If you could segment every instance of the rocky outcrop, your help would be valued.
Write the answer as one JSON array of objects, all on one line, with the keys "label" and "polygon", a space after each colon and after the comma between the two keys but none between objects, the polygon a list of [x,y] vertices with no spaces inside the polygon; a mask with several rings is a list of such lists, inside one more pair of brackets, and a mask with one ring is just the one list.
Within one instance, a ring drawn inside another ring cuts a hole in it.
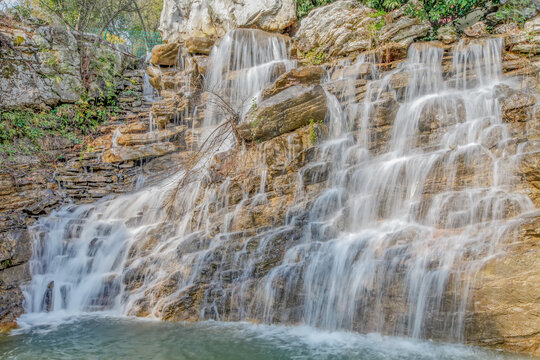
[{"label": "rocky outcrop", "polygon": [[[80,99],[84,89],[80,66],[81,62],[77,41],[73,34],[63,26],[34,23],[21,23],[8,18],[0,23],[0,33],[11,42],[10,46],[0,46],[0,91],[2,95],[0,99],[0,108],[10,108],[55,106],[61,103],[74,103]],[[98,75],[111,68],[110,74],[122,73],[128,66],[132,60],[112,44],[100,43],[97,47],[93,49],[94,59],[88,71],[96,75],[89,85],[89,97],[96,97],[105,91],[102,76]],[[88,42],[94,40],[90,38]]]},{"label": "rocky outcrop", "polygon": [[444,26],[439,28],[437,32],[437,39],[441,41],[445,44],[450,44],[458,40],[459,36],[455,28],[451,25],[446,25]]},{"label": "rocky outcrop", "polygon": [[208,54],[213,42],[223,36],[228,30],[241,27],[255,27],[263,30],[279,32],[296,22],[296,4],[294,0],[246,0],[241,3],[225,0],[199,0],[195,1],[181,0],[165,0],[161,17],[160,31],[162,32],[163,39],[169,43],[177,42],[186,43],[192,52]]},{"label": "rocky outcrop", "polygon": [[326,103],[326,96],[322,87],[318,85],[307,89],[299,85],[288,88],[278,94],[263,101],[251,112],[246,116],[245,123],[240,124],[237,129],[238,136],[243,140],[248,142],[257,141],[264,141],[292,131],[309,124],[323,123],[327,110]]},{"label": "rocky outcrop", "polygon": [[[24,312],[22,286],[30,280],[28,261],[32,254],[32,241],[28,229],[38,218],[69,202],[79,203],[94,202],[106,196],[134,190],[144,182],[148,183],[164,177],[184,160],[172,152],[178,150],[180,141],[179,136],[185,131],[185,127],[172,127],[148,133],[150,104],[143,102],[143,84],[144,70],[130,70],[123,72],[121,81],[117,83],[118,101],[119,115],[93,133],[94,138],[86,144],[84,148],[61,136],[50,135],[36,140],[39,145],[39,153],[18,155],[13,158],[1,155],[0,181],[0,330],[16,327],[16,319]],[[119,151],[121,159],[113,159],[112,164],[104,163],[101,158],[112,149]],[[124,153],[133,154],[140,146],[157,151],[125,157]],[[117,135],[113,148],[113,135],[117,129]]]},{"label": "rocky outcrop", "polygon": [[302,19],[300,27],[295,36],[296,45],[301,52],[308,53],[312,52],[314,56],[322,56],[326,57],[345,55],[352,52],[358,52],[365,51],[371,48],[373,36],[370,30],[372,25],[381,20],[373,16],[375,11],[354,0],[349,0],[345,1],[338,1],[311,11],[308,16]]},{"label": "rocky outcrop", "polygon": [[296,46],[303,53],[303,57],[313,62],[322,62],[333,57],[346,56],[350,54],[357,54],[372,49],[383,44],[394,43],[406,49],[414,40],[426,36],[431,28],[429,24],[418,19],[405,16],[402,9],[393,12],[384,17],[365,5],[353,0],[340,0],[314,10],[302,21],[299,29],[295,36]]}]

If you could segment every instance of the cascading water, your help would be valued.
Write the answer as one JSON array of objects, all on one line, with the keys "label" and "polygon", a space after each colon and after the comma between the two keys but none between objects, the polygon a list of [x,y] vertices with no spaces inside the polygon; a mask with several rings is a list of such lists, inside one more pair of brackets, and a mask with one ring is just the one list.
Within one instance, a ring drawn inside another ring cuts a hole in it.
[{"label": "cascading water", "polygon": [[[26,308],[28,312],[53,311],[83,312],[101,310],[111,310],[123,313],[130,312],[133,304],[148,297],[147,288],[159,285],[170,277],[170,270],[178,265],[177,274],[181,273],[183,264],[177,264],[173,254],[181,243],[191,241],[212,226],[203,216],[209,205],[218,198],[215,191],[208,193],[201,189],[201,177],[196,167],[192,172],[195,178],[186,185],[186,191],[175,197],[178,219],[176,225],[169,224],[163,230],[163,222],[168,220],[168,213],[164,211],[180,180],[191,174],[180,172],[164,183],[133,194],[91,205],[69,206],[38,222],[34,228],[36,239],[31,265],[32,281],[26,290]],[[221,104],[216,101],[208,103],[202,128],[203,138],[209,138],[208,143],[212,142],[213,131],[230,115],[223,111],[224,104],[241,114],[264,87],[276,79],[278,75],[295,66],[295,61],[289,60],[287,42],[283,38],[255,30],[241,29],[227,34],[219,47],[214,48],[210,60],[212,65],[205,87],[210,93],[209,97],[218,97],[226,102]],[[142,287],[136,291],[128,291],[122,279],[129,279],[133,270],[142,264],[152,265],[152,270],[147,273]],[[129,252],[145,246],[157,240],[157,231],[166,231],[170,238],[163,239],[154,252],[147,251],[137,259],[130,259]],[[232,136],[220,138],[221,143],[212,153],[199,161],[198,167],[202,167],[217,150],[226,150],[232,143]],[[189,276],[179,282],[189,283],[193,280]],[[157,304],[165,299],[156,299]]]},{"label": "cascading water", "polygon": [[[368,84],[364,104],[350,104],[344,109],[330,105],[329,121],[336,128],[348,129],[321,146],[321,159],[329,164],[329,187],[313,202],[303,242],[289,250],[284,262],[270,272],[267,281],[271,283],[276,275],[292,283],[302,282],[304,304],[303,319],[305,323],[330,329],[350,329],[381,332],[414,337],[434,336],[460,341],[464,332],[464,316],[475,274],[485,262],[495,255],[497,242],[509,235],[520,220],[514,216],[536,209],[527,196],[511,192],[513,164],[522,154],[511,154],[502,151],[509,138],[508,131],[502,121],[495,93],[501,82],[501,41],[491,40],[469,46],[460,44],[454,52],[454,77],[448,81],[443,80],[442,62],[443,50],[436,47],[411,47],[407,61],[397,70]],[[385,147],[369,150],[374,141],[380,146],[385,142],[376,126],[381,108],[396,107],[396,116]],[[273,305],[277,293],[285,303],[296,296],[266,285],[263,298]],[[408,79],[405,87],[394,89],[392,84],[404,76]]]},{"label": "cascading water", "polygon": [[[337,78],[347,86],[337,97],[327,90],[330,137],[318,147],[317,159],[306,167],[323,164],[328,176],[326,188],[310,202],[307,215],[291,209],[284,224],[253,234],[232,231],[230,225],[245,205],[265,204],[266,168],[261,165],[259,191],[251,195],[245,189],[237,206],[229,206],[231,181],[224,180],[219,188],[205,187],[205,171],[195,173],[193,181],[186,182],[172,201],[170,195],[186,174],[181,172],[159,186],[95,204],[66,207],[39,221],[35,227],[36,241],[31,265],[32,283],[26,288],[27,312],[58,311],[80,312],[110,310],[123,314],[172,318],[173,309],[196,299],[202,304],[198,313],[186,318],[214,318],[220,320],[259,319],[268,322],[300,322],[323,328],[381,332],[414,337],[437,337],[460,341],[463,335],[464,317],[476,273],[486,261],[498,254],[497,243],[510,235],[520,221],[520,216],[535,209],[528,197],[512,191],[515,160],[522,156],[519,146],[515,154],[505,151],[509,131],[502,122],[496,93],[501,80],[501,41],[491,40],[474,44],[460,44],[454,51],[452,75],[442,72],[443,50],[432,46],[411,47],[407,61],[383,77],[363,58],[355,65],[372,67],[363,99],[357,99],[354,90],[356,78]],[[205,85],[210,97],[222,98],[243,117],[262,90],[280,74],[296,65],[287,56],[287,44],[282,38],[243,28],[229,33],[213,51]],[[217,100],[208,102],[201,132],[207,136],[228,117]],[[284,244],[286,253],[273,268],[256,278],[266,257],[275,257],[276,244]],[[247,239],[230,253],[224,251],[241,236]],[[232,135],[219,149],[224,150],[232,144]],[[394,114],[387,125],[381,113]],[[330,75],[324,85],[329,88],[335,80]],[[173,201],[173,218],[167,210]],[[201,282],[211,285],[201,289]]]}]

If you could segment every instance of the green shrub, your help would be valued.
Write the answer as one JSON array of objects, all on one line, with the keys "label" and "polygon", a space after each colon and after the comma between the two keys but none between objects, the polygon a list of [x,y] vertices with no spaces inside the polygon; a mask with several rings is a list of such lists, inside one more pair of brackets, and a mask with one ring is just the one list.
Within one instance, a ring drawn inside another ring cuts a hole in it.
[{"label": "green shrub", "polygon": [[501,4],[496,14],[497,19],[506,23],[513,22],[518,24],[522,24],[529,18],[534,15],[535,9],[535,3],[531,0],[506,0],[505,2],[501,1]]},{"label": "green shrub", "polygon": [[10,145],[14,143],[16,139],[27,139],[36,145],[36,139],[49,135],[58,135],[63,136],[78,143],[77,135],[85,135],[89,133],[99,125],[106,122],[110,116],[114,116],[114,108],[93,105],[82,101],[76,104],[65,104],[47,112],[37,112],[29,109],[23,110],[0,111],[0,145]]},{"label": "green shrub", "polygon": [[314,8],[332,3],[332,2],[336,0],[296,0],[297,6],[297,14],[298,18],[301,18],[305,16]]},{"label": "green shrub", "polygon": [[366,5],[372,8],[376,9],[380,11],[391,11],[397,9],[409,1],[407,0],[367,0]]},{"label": "green shrub", "polygon": [[413,16],[418,17],[424,20],[428,20],[435,29],[441,26],[452,22],[459,18],[466,16],[473,11],[486,5],[489,0],[418,0],[418,6],[413,6],[412,4],[406,8],[406,13]]}]

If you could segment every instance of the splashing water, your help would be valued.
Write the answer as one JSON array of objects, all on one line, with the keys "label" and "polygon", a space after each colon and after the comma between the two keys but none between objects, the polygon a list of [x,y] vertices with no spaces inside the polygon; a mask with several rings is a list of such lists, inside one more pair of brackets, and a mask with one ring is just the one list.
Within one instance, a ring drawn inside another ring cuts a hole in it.
[{"label": "splashing water", "polygon": [[[32,282],[26,289],[26,312],[84,312],[101,310],[159,318],[174,318],[174,310],[193,299],[202,299],[200,309],[190,319],[242,320],[256,319],[268,322],[302,323],[331,330],[352,330],[463,341],[465,316],[477,271],[498,253],[497,244],[512,235],[524,215],[536,210],[529,198],[514,191],[515,164],[524,154],[519,147],[515,154],[504,150],[510,134],[502,121],[496,93],[503,80],[501,74],[501,42],[495,39],[466,45],[461,43],[454,50],[452,70],[448,75],[442,69],[444,50],[431,46],[411,46],[407,60],[396,70],[380,75],[371,59],[361,58],[354,66],[372,69],[363,76],[328,76],[323,85],[328,89],[338,83],[345,85],[339,95],[327,89],[329,138],[317,148],[317,159],[309,165],[326,169],[314,175],[328,178],[325,188],[310,203],[306,216],[296,216],[292,208],[285,224],[253,234],[233,233],[229,226],[249,199],[245,191],[238,206],[229,206],[230,181],[226,180],[217,188],[203,186],[204,175],[185,185],[174,204],[174,222],[166,215],[165,206],[182,172],[158,186],[97,204],[65,207],[35,225],[36,241],[31,262]],[[286,40],[257,31],[244,29],[230,32],[212,52],[206,89],[225,98],[243,116],[259,93],[281,73],[296,66],[288,57]],[[217,104],[208,102],[202,132],[208,134],[226,117]],[[278,246],[285,246],[285,256],[254,282],[254,275]],[[254,203],[266,204],[265,184],[262,180]],[[357,84],[365,84],[365,93],[356,92]],[[239,237],[248,237],[243,244],[233,246]],[[222,215],[217,225],[210,212]],[[261,179],[266,178],[266,169],[261,165]],[[227,257],[236,267],[225,266]],[[212,285],[200,291],[202,282]]]}]

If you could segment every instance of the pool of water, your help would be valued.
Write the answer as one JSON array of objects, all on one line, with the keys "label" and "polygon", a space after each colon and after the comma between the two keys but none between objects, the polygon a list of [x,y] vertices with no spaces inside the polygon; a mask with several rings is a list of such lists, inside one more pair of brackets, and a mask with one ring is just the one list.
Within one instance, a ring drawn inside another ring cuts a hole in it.
[{"label": "pool of water", "polygon": [[20,322],[21,328],[8,335],[0,335],[0,359],[165,359],[224,360],[322,359],[392,360],[397,359],[411,360],[446,359],[526,359],[519,356],[472,347],[382,336],[375,334],[364,335],[345,332],[329,332],[306,327],[256,325],[248,323],[226,323],[212,322],[190,323],[172,323],[108,316],[54,316],[41,315],[30,318],[24,315]]}]

